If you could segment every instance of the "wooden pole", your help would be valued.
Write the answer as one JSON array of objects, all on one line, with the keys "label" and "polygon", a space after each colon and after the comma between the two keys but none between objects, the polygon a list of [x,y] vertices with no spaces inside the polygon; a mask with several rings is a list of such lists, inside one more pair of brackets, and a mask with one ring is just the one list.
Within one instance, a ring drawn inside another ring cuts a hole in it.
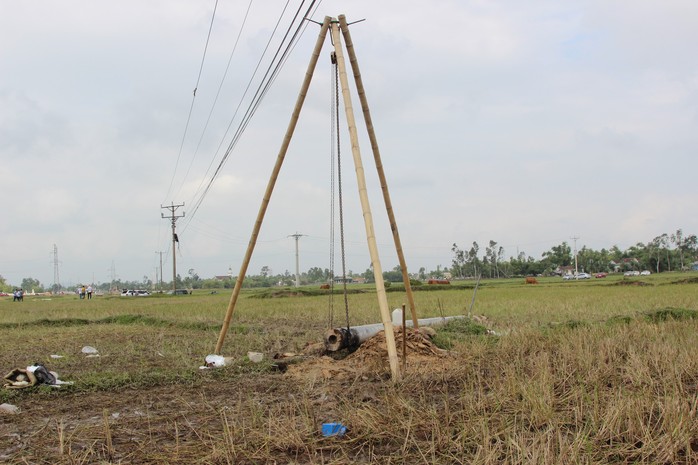
[{"label": "wooden pole", "polygon": [[406,326],[406,312],[405,314],[406,307],[404,303],[402,306],[402,336],[403,334],[402,343],[402,348],[403,364],[402,362],[403,374],[406,369],[406,333],[407,333]]},{"label": "wooden pole", "polygon": [[300,91],[284,138],[280,149],[259,210],[248,245],[228,306],[223,324],[216,344],[215,353],[219,355],[233,315],[235,307],[242,285],[256,242],[271,196],[299,117],[321,50],[327,34],[331,18],[327,15],[323,22],[306,73],[302,86]]},{"label": "wooden pole", "polygon": [[352,68],[355,82],[357,87],[357,92],[360,100],[377,171],[380,182],[384,200],[397,253],[413,322],[413,326],[415,329],[419,328],[417,313],[407,267],[402,247],[398,229],[387,184],[387,180],[384,172],[377,140],[374,129],[357,59],[355,53],[345,15],[340,15],[339,20],[341,29],[345,40],[345,44]]},{"label": "wooden pole", "polygon": [[365,176],[360,153],[358,138],[343,54],[340,39],[340,33],[337,21],[333,20],[331,26],[331,32],[333,40],[345,108],[346,117],[351,140],[352,152],[365,225],[367,240],[373,268],[380,311],[385,333],[390,366],[393,380],[397,381],[400,377],[400,371],[396,347],[393,327],[384,284],[381,265],[378,253],[371,210],[366,188]]}]

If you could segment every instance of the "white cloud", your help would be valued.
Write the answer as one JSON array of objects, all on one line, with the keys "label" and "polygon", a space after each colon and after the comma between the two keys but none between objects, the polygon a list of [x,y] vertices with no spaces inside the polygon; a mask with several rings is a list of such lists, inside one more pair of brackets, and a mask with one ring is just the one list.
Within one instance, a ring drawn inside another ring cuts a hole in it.
[{"label": "white cloud", "polygon": [[[393,200],[410,267],[449,265],[453,241],[462,246],[492,240],[535,256],[576,234],[595,247],[627,246],[679,228],[694,234],[698,228],[690,207],[696,193],[689,176],[695,169],[698,68],[685,51],[697,38],[698,7],[692,1],[644,2],[462,2],[326,1],[313,18],[346,13],[348,21],[367,20],[350,26]],[[48,254],[57,243],[64,279],[107,281],[112,260],[122,280],[152,275],[158,251],[169,249],[169,223],[159,217],[160,203],[185,202],[179,263],[184,273],[192,267],[203,277],[238,269],[316,37],[317,27],[311,23],[195,216],[194,196],[209,166],[216,169],[233,133],[224,134],[284,2],[254,3],[214,111],[210,110],[247,5],[220,3],[186,139],[182,141],[210,20],[212,4],[180,0],[172,2],[6,2],[0,25],[6,40],[0,42],[0,123],[0,195],[7,200],[3,208],[0,274],[16,284],[29,275],[50,284],[54,273]],[[294,269],[293,232],[308,234],[301,242],[305,254],[302,267],[326,266],[329,243],[330,47],[326,44],[268,211],[250,272],[266,264],[279,271]],[[369,265],[347,134],[343,132],[344,182],[351,269],[362,270]],[[388,269],[397,264],[357,97],[353,97],[376,231]],[[232,126],[233,131],[246,107],[246,101]],[[290,5],[284,24],[298,6]],[[210,111],[208,131],[201,136]]]}]

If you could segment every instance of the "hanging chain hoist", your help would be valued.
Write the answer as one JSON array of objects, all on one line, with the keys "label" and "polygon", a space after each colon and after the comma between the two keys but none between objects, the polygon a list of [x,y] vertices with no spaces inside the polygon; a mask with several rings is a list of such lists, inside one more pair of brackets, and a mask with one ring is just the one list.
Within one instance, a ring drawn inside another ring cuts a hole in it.
[{"label": "hanging chain hoist", "polygon": [[[337,203],[339,214],[340,247],[341,257],[343,294],[346,322],[346,332],[350,335],[350,323],[348,297],[346,267],[343,203],[342,186],[341,154],[340,135],[339,126],[340,122],[339,87],[339,72],[337,64],[335,52],[331,52],[331,59],[334,81],[334,85],[332,91],[332,101],[331,105],[332,115],[333,147],[336,151],[337,193]],[[334,242],[335,238],[334,229],[335,225],[334,210],[334,162],[335,150],[331,150],[331,166],[332,170],[331,179],[331,233],[330,231],[331,241],[330,247],[331,275],[329,313],[329,318],[330,328],[333,324],[333,315],[334,305],[333,301],[334,285]]]}]

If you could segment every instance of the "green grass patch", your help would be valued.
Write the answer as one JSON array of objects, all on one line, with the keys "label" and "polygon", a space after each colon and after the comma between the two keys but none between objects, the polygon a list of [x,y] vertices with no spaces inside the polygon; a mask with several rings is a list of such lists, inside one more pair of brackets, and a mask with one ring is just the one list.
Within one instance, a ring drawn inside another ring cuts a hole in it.
[{"label": "green grass patch", "polygon": [[448,350],[454,347],[456,343],[461,342],[472,336],[482,336],[488,334],[488,328],[466,318],[456,319],[450,321],[444,326],[437,328],[436,334],[432,341],[437,347]]},{"label": "green grass patch", "polygon": [[[219,330],[222,325],[203,322],[193,322],[174,321],[168,320],[136,314],[126,314],[122,315],[116,315],[93,320],[77,318],[47,319],[45,318],[33,321],[20,323],[4,323],[0,324],[0,329],[26,328],[29,327],[43,327],[50,328],[84,326],[91,325],[139,325],[163,328],[164,327],[174,327],[183,329],[204,330]],[[245,325],[232,325],[228,331],[239,334],[245,334],[256,329]]]},{"label": "green grass patch", "polygon": [[649,321],[654,323],[670,321],[676,321],[698,319],[698,311],[689,309],[679,308],[666,308],[645,314],[645,318]]},{"label": "green grass patch", "polygon": [[[327,296],[331,294],[334,295],[343,295],[344,291],[341,287],[336,287],[332,290],[328,289],[296,288],[286,288],[282,289],[274,288],[256,292],[248,297],[258,299],[273,299],[278,298],[301,297]],[[346,294],[362,294],[366,292],[366,289],[347,289]]]}]

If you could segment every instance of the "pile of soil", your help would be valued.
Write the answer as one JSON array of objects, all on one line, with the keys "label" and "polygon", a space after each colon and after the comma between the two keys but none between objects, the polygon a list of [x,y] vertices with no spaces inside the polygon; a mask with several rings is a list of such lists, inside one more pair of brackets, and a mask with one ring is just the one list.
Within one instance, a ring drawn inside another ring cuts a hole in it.
[{"label": "pile of soil", "polygon": [[623,280],[615,283],[615,285],[620,286],[650,286],[652,285],[648,283],[643,281],[627,280]]},{"label": "pile of soil", "polygon": [[673,282],[672,284],[697,284],[698,282],[698,277],[689,277],[691,278],[686,278],[679,280]]},{"label": "pile of soil", "polygon": [[[342,359],[337,359],[327,356],[311,357],[300,363],[288,365],[286,374],[297,379],[316,379],[333,380],[343,382],[357,379],[384,378],[390,376],[390,369],[385,332],[381,331],[373,337],[363,342],[356,351],[352,352]],[[408,371],[411,366],[420,366],[426,361],[431,361],[448,356],[449,352],[437,347],[431,340],[429,328],[414,330],[407,327],[405,344],[406,364]],[[403,333],[402,328],[395,328],[394,332],[398,358],[401,366],[403,362]]]}]

